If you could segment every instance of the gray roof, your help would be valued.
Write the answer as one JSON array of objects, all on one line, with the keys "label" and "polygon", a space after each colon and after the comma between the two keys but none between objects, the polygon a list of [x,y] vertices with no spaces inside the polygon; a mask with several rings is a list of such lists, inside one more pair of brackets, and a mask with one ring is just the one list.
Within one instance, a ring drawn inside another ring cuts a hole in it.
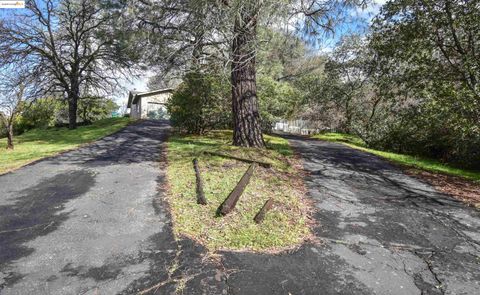
[{"label": "gray roof", "polygon": [[136,104],[141,97],[159,94],[160,93],[168,92],[172,92],[175,90],[172,88],[164,88],[166,89],[162,89],[156,90],[143,92],[135,91],[130,91],[129,94],[127,106],[127,108],[131,108],[131,107],[132,104]]}]

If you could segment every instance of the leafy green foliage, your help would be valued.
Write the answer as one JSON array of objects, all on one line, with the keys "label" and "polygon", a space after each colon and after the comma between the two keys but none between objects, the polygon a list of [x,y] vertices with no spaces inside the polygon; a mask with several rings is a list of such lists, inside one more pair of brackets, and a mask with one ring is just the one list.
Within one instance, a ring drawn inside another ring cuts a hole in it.
[{"label": "leafy green foliage", "polygon": [[273,124],[281,119],[289,118],[294,112],[301,97],[301,93],[290,84],[291,83],[277,81],[268,76],[261,76],[258,80],[258,93],[260,113],[261,114],[262,126],[263,131],[268,133],[271,132]]},{"label": "leafy green foliage", "polygon": [[377,76],[374,81],[386,103],[385,112],[391,113],[380,121],[376,128],[377,138],[371,141],[372,145],[380,148],[432,157],[470,167],[480,168],[480,152],[478,148],[480,141],[480,62],[476,54],[480,49],[480,8],[471,1],[412,1],[398,0],[387,3],[379,16],[375,20],[370,44],[377,57]]},{"label": "leafy green foliage", "polygon": [[183,82],[172,95],[167,105],[167,109],[170,115],[170,120],[173,126],[185,132],[193,134],[201,134],[210,129],[225,127],[229,125],[231,121],[230,116],[230,94],[228,84],[221,76],[214,74],[209,74],[197,72],[193,72],[186,75]]},{"label": "leafy green foliage", "polygon": [[[26,105],[21,109],[23,110],[14,123],[14,128],[15,134],[21,134],[28,130],[35,128],[45,128],[60,124],[68,120],[68,105],[64,102],[57,99],[48,97],[49,98],[40,98],[28,103],[23,103]],[[113,100],[102,97],[93,97],[89,96],[81,99],[79,101],[77,112],[80,119],[86,124],[110,117],[111,113],[117,110],[118,106]],[[0,132],[0,137],[5,136]]]},{"label": "leafy green foliage", "polygon": [[424,1],[394,0],[385,4],[373,23],[371,32],[366,38],[355,35],[344,37],[331,54],[322,74],[316,77],[307,76],[295,82],[298,88],[305,89],[306,104],[302,116],[320,123],[323,128],[357,135],[371,148],[435,159],[454,165],[476,169],[480,167],[480,60],[475,54],[480,51],[480,8],[471,1]]},{"label": "leafy green foliage", "polygon": [[54,98],[39,98],[27,106],[29,107],[25,107],[16,125],[16,131],[20,134],[27,130],[34,128],[45,128],[54,125],[56,120],[56,116],[62,107],[62,103]]},{"label": "leafy green foliage", "polygon": [[91,122],[109,117],[110,117],[111,113],[117,110],[119,107],[113,100],[102,97],[94,96],[87,96],[79,99],[78,104],[78,108],[77,112],[79,117],[85,122]]}]

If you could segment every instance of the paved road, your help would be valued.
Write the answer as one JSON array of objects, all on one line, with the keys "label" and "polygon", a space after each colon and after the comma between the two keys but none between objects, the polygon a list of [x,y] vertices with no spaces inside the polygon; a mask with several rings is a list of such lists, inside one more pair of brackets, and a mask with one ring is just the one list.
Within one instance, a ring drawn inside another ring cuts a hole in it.
[{"label": "paved road", "polygon": [[221,257],[210,257],[202,247],[189,240],[175,241],[172,237],[170,219],[161,200],[162,173],[157,164],[160,146],[167,126],[163,123],[146,122],[128,128],[91,146],[23,168],[0,178],[0,294],[133,294],[143,290],[148,294],[364,294],[477,294],[480,289],[480,212],[437,193],[432,187],[403,174],[396,168],[373,156],[336,144],[290,137],[292,144],[303,158],[305,168],[309,173],[307,184],[317,210],[314,218],[319,222],[314,231],[320,243],[309,243],[293,251],[276,255],[232,252],[223,252]]}]

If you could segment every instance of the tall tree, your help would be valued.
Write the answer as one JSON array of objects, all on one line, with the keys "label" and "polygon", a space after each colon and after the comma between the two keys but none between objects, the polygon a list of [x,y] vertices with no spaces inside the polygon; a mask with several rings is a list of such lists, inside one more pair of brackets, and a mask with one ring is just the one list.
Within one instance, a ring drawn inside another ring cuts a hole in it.
[{"label": "tall tree", "polygon": [[41,1],[26,1],[26,9],[18,13],[10,13],[7,18],[0,23],[0,68],[17,63],[28,68],[31,75],[37,77],[37,96],[53,93],[61,93],[67,101],[69,106],[69,129],[76,129],[78,101],[82,95],[81,90],[86,86],[98,92],[110,89],[116,85],[120,72],[128,68],[131,64],[125,44],[117,41],[113,24],[114,19],[111,14],[112,10],[105,10],[101,1],[89,0],[66,0],[62,1],[45,0]]},{"label": "tall tree", "polygon": [[232,100],[233,124],[234,128],[233,133],[233,145],[251,147],[264,147],[265,143],[263,137],[261,127],[257,96],[256,73],[256,67],[255,63],[256,53],[257,23],[258,21],[259,3],[256,1],[247,1],[239,7],[239,12],[234,18],[233,36],[231,52],[232,57],[231,66]]}]

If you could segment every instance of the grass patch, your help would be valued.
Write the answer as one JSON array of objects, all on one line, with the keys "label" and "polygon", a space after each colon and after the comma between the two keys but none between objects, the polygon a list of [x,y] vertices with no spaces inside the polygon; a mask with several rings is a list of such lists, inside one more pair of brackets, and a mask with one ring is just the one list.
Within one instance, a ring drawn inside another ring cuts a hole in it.
[{"label": "grass patch", "polygon": [[[174,135],[169,138],[167,153],[168,162],[167,175],[169,190],[168,198],[174,221],[174,231],[177,236],[185,235],[203,244],[210,250],[227,249],[272,250],[296,245],[303,241],[310,233],[307,221],[307,206],[303,200],[304,190],[303,182],[299,172],[298,160],[294,158],[293,153],[286,140],[278,137],[264,136],[269,149],[242,148],[231,146],[232,133],[228,131],[214,131],[202,136],[186,136]],[[205,152],[215,152],[272,163],[272,169],[257,167],[248,186],[233,211],[225,217],[216,217],[216,210],[232,190],[249,166],[247,163],[209,154]],[[209,205],[204,206],[196,204],[195,177],[192,161],[196,156],[199,161],[199,166],[204,182],[205,195]],[[268,212],[263,223],[258,226],[253,220],[255,215],[269,197],[273,198],[275,202],[272,210]]]},{"label": "grass patch", "polygon": [[353,135],[338,133],[326,133],[324,134],[314,135],[313,138],[329,141],[342,143],[346,145],[381,157],[404,166],[411,167],[430,172],[451,175],[465,178],[471,180],[480,181],[480,172],[463,169],[451,166],[436,160],[423,157],[396,153],[377,150],[366,147],[364,142],[359,138]]},{"label": "grass patch", "polygon": [[81,126],[74,130],[69,130],[66,128],[59,128],[33,129],[28,131],[21,135],[14,137],[14,150],[6,150],[6,138],[0,139],[0,174],[2,174],[20,167],[34,161],[45,157],[54,155],[60,152],[77,147],[82,144],[93,141],[112,133],[124,127],[130,122],[130,118],[110,118],[97,121],[91,125],[85,126]]},{"label": "grass patch", "polygon": [[317,139],[326,140],[324,141],[340,142],[345,143],[353,145],[360,147],[365,147],[366,145],[364,141],[358,137],[357,136],[343,133],[325,133],[321,134],[313,135],[312,137]]}]

